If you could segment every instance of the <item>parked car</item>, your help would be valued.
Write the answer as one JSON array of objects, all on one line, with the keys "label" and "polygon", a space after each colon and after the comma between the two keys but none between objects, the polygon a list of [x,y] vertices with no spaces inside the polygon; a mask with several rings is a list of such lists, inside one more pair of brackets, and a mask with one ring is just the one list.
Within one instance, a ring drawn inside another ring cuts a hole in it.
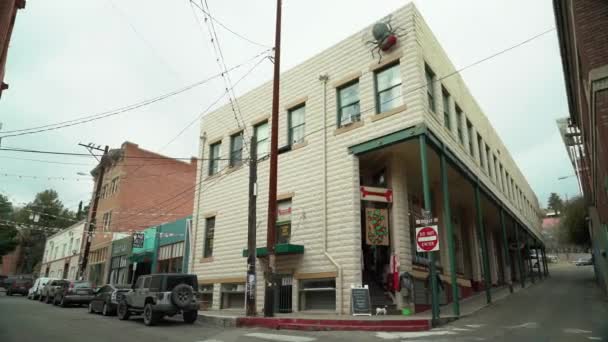
[{"label": "parked car", "polygon": [[39,298],[42,288],[50,281],[54,279],[52,278],[45,277],[41,277],[37,279],[36,279],[33,285],[30,289],[28,295],[28,299],[36,300]]},{"label": "parked car", "polygon": [[584,266],[591,265],[593,264],[592,259],[591,257],[583,257],[578,259],[573,263],[577,266]]},{"label": "parked car", "polygon": [[101,313],[105,316],[113,315],[115,314],[119,299],[121,298],[122,294],[130,290],[130,285],[121,285],[109,284],[97,289],[93,298],[89,303],[88,308],[88,313]]},{"label": "parked car", "polygon": [[120,320],[126,320],[133,314],[139,314],[143,315],[145,325],[150,326],[154,325],[165,316],[173,316],[177,314],[182,314],[184,322],[191,324],[195,322],[197,318],[199,306],[196,294],[198,291],[198,283],[196,275],[186,274],[155,274],[151,275],[141,276],[131,290],[122,294],[117,309],[117,315]]},{"label": "parked car", "polygon": [[559,260],[557,255],[551,254],[547,254],[546,257],[547,257],[547,261],[551,263],[557,263]]},{"label": "parked car", "polygon": [[87,306],[94,296],[94,287],[87,281],[63,281],[58,287],[54,289],[53,296],[53,304],[62,306],[63,307],[74,304],[78,305],[87,304]]},{"label": "parked car", "polygon": [[52,301],[56,288],[62,284],[66,280],[56,279],[52,279],[44,286],[40,292],[39,300],[42,302],[47,302],[45,303],[50,304]]},{"label": "parked car", "polygon": [[29,278],[12,278],[8,277],[6,292],[7,296],[11,296],[15,294],[19,294],[23,296],[27,296],[30,288],[32,287],[32,280]]},{"label": "parked car", "polygon": [[6,289],[7,286],[6,283],[5,283],[8,277],[4,275],[0,275],[0,288]]}]

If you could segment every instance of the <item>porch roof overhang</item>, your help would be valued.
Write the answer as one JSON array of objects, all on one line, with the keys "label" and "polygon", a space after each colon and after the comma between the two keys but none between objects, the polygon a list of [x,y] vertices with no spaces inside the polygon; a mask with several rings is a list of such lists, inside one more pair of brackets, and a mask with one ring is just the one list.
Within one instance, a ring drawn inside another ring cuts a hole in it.
[{"label": "porch roof overhang", "polygon": [[[295,244],[275,244],[275,255],[304,254],[304,246]],[[257,247],[256,250],[256,257],[264,257],[268,255],[268,251],[267,247]],[[244,249],[242,253],[243,258],[248,256],[248,249]]]},{"label": "porch roof overhang", "polygon": [[376,138],[348,147],[349,153],[358,156],[417,138],[424,134],[430,142],[429,146],[439,153],[444,153],[448,162],[452,164],[455,168],[460,173],[473,184],[477,185],[482,193],[495,203],[521,227],[532,236],[541,241],[541,245],[543,245],[541,236],[536,234],[535,232],[519,219],[517,215],[506,206],[478,176],[463,162],[459,159],[457,155],[451,151],[449,147],[438,139],[436,135],[429,129],[425,123],[420,123],[413,126]]}]

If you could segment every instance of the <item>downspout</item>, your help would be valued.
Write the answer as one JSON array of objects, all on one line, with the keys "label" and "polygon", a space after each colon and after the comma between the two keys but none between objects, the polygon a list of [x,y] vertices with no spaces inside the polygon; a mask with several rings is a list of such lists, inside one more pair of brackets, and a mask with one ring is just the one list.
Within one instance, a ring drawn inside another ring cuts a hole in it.
[{"label": "downspout", "polygon": [[192,273],[195,262],[196,256],[196,246],[197,238],[199,231],[200,202],[202,182],[203,172],[203,168],[204,150],[207,136],[205,131],[200,137],[201,147],[200,158],[197,162],[199,170],[198,178],[195,178],[195,188],[198,188],[197,194],[196,207],[196,211],[192,221],[192,231],[193,233],[190,239],[193,240],[190,250],[190,257],[191,261],[188,267],[188,273]]},{"label": "downspout", "polygon": [[[343,282],[342,267],[328,251],[328,240],[327,236],[328,232],[327,195],[327,128],[323,127],[323,199],[322,203],[323,211],[323,252],[325,256],[336,268],[338,272],[338,277],[336,286],[338,295],[337,311],[338,315],[343,313]],[[327,121],[327,82],[330,77],[326,74],[319,75],[319,80],[323,82],[323,125],[325,126]]]}]

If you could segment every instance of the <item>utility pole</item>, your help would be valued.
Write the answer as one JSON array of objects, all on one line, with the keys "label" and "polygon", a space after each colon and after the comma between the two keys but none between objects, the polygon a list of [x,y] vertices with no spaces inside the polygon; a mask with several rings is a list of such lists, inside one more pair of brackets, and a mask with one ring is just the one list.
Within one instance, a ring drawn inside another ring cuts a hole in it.
[{"label": "utility pole", "polygon": [[[109,150],[109,146],[105,145],[104,153],[99,164],[100,168],[93,197],[93,201],[86,225],[85,234],[85,242],[84,249],[79,267],[78,278],[82,280],[87,266],[89,253],[92,240],[92,233],[96,226],[96,217],[99,198],[105,170],[104,162]],[[92,154],[91,150],[95,150],[102,151],[99,147],[95,147],[91,145],[78,144],[88,149],[91,154]]]},{"label": "utility pole", "polygon": [[257,154],[256,137],[252,136],[250,144],[249,173],[249,197],[248,230],[248,241],[247,246],[248,250],[246,284],[246,316],[256,316],[256,233],[257,225],[256,210],[257,186]]},{"label": "utility pole", "polygon": [[277,175],[278,153],[278,125],[280,85],[280,57],[281,35],[281,12],[282,0],[277,0],[276,18],[275,41],[274,73],[271,127],[270,163],[269,176],[269,189],[268,204],[267,227],[268,271],[265,276],[265,290],[264,313],[265,318],[274,316],[275,276],[276,265],[275,254],[276,224],[277,206]]}]

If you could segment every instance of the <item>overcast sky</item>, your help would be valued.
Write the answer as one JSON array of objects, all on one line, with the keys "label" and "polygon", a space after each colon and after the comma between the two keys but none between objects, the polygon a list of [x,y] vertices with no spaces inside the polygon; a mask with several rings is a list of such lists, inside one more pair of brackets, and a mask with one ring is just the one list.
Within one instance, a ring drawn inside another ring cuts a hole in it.
[{"label": "overcast sky", "polygon": [[[106,111],[160,95],[217,74],[219,70],[200,11],[190,6],[189,0],[90,0],[84,1],[56,0],[52,1],[28,1],[26,8],[18,13],[9,50],[6,81],[11,87],[0,100],[0,121],[5,131],[48,124]],[[557,177],[573,175],[573,171],[555,124],[555,118],[567,116],[568,112],[556,32],[552,32],[527,44],[461,73],[472,93],[496,129],[542,202],[553,192],[570,197],[579,193],[575,177],[559,181]],[[56,131],[5,139],[2,146],[86,153],[78,142],[118,147],[125,139],[137,143],[142,147],[176,157],[196,156],[198,140],[197,123],[165,148],[160,149],[224,92],[223,81],[217,79],[172,98],[110,118]],[[467,1],[424,0],[414,1],[456,67],[465,66],[555,26],[551,0]],[[282,70],[291,68],[409,2],[398,0],[311,0],[305,1],[287,0],[284,5]],[[92,187],[90,177],[76,175],[89,172],[96,162],[93,158],[51,156],[0,151],[0,193],[7,194],[17,203],[30,201],[41,189],[54,188],[68,207],[75,208],[80,200],[89,200]],[[274,40],[275,0],[207,0],[212,14],[230,28],[263,45],[271,46]],[[265,49],[240,39],[221,27],[215,27],[228,67],[248,60]],[[271,63],[264,61],[236,87],[237,96],[272,78]],[[232,73],[233,82],[245,74],[255,63],[248,63]],[[45,177],[66,177],[65,181],[20,177],[3,174]],[[37,159],[70,164],[53,164],[8,158]]]}]

